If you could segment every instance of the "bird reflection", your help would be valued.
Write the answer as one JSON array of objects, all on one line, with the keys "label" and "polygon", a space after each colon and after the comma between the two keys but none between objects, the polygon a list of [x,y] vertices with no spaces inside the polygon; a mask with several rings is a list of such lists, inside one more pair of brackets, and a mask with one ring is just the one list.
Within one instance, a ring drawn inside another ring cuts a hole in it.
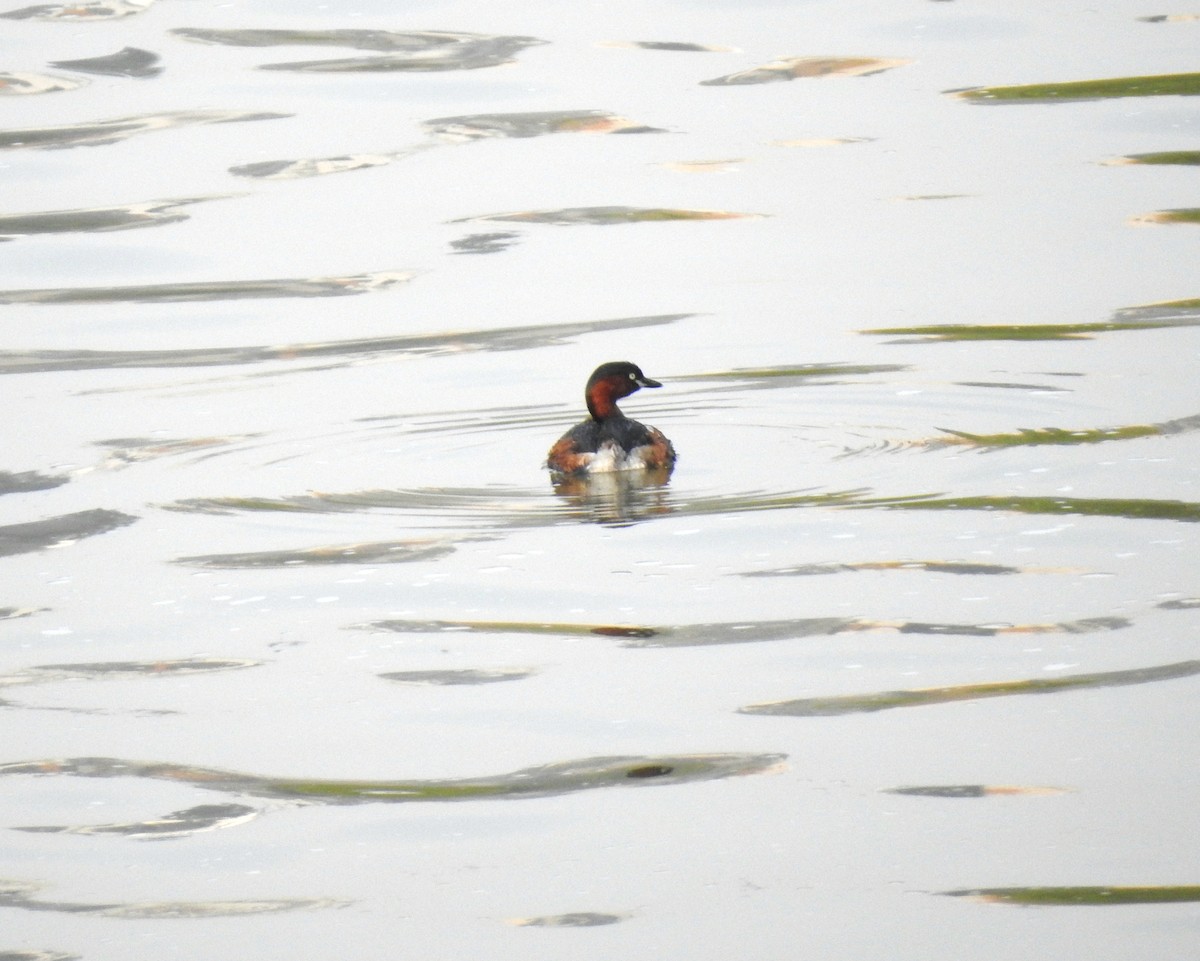
[{"label": "bird reflection", "polygon": [[599,523],[620,525],[629,524],[652,517],[666,515],[675,512],[668,490],[671,468],[659,468],[627,471],[616,471],[577,475],[554,475],[552,482],[555,493],[572,508],[573,513]]}]

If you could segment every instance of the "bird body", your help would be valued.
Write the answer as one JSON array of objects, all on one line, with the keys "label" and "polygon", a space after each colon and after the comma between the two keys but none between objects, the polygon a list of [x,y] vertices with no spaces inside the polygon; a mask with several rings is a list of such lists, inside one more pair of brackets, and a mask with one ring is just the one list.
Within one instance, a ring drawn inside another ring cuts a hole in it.
[{"label": "bird body", "polygon": [[653,388],[661,387],[660,383],[645,376],[637,366],[628,362],[612,362],[601,365],[593,372],[585,388],[585,397],[590,417],[567,431],[553,446],[548,455],[547,466],[558,475],[573,475],[647,469],[672,469],[677,455],[670,441],[658,430],[627,417],[619,409],[616,402],[644,387]]}]

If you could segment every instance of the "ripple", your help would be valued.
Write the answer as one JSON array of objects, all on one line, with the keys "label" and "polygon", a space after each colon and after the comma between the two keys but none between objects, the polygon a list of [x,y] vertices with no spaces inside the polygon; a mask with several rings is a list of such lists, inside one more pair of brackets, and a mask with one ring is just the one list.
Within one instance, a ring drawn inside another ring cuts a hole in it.
[{"label": "ripple", "polygon": [[748,85],[830,76],[869,76],[914,62],[906,59],[886,59],[867,57],[790,57],[776,60],[759,67],[703,81],[700,85],[711,86]]},{"label": "ripple", "polygon": [[212,569],[264,569],[358,564],[363,565],[390,564],[434,560],[456,551],[455,543],[447,541],[391,541],[328,545],[298,549],[189,556],[177,558],[175,564]]},{"label": "ripple", "polygon": [[516,668],[496,668],[492,669],[460,669],[403,671],[383,673],[378,675],[382,679],[406,683],[445,686],[470,686],[524,679],[533,676],[538,672],[534,669]]},{"label": "ripple", "polygon": [[621,626],[586,624],[533,622],[389,619],[353,625],[352,629],[401,633],[463,633],[617,637],[625,648],[674,648],[769,642],[875,631],[944,636],[992,637],[1010,635],[1035,635],[1056,633],[1081,634],[1117,630],[1132,626],[1128,619],[1113,617],[1098,617],[1057,623],[1005,624],[960,624],[919,622],[834,616],[798,618],[766,621],[744,621],[673,625],[643,625]]},{"label": "ripple", "polygon": [[743,714],[804,717],[845,715],[907,707],[923,706],[1006,696],[1057,693],[1074,690],[1135,685],[1190,677],[1200,674],[1200,661],[1192,660],[1164,665],[1130,670],[936,688],[890,691],[870,694],[817,698],[807,698],[750,705],[739,710]]},{"label": "ripple", "polygon": [[1099,886],[1021,887],[965,889],[940,892],[944,896],[963,897],[989,904],[1012,904],[1024,906],[1114,906],[1136,904],[1168,904],[1200,901],[1200,885],[1150,886]]},{"label": "ripple", "polygon": [[344,906],[344,902],[327,899],[288,899],[209,901],[104,903],[49,901],[36,898],[34,893],[41,886],[18,881],[0,880],[0,907],[17,908],[25,910],[76,915],[81,914],[130,919],[154,919],[231,917]]},{"label": "ripple", "polygon": [[68,482],[70,478],[60,475],[49,475],[34,471],[13,472],[5,471],[0,471],[0,495],[52,489]]},{"label": "ripple", "polygon": [[152,52],[132,47],[126,47],[116,53],[104,56],[77,60],[51,62],[51,66],[92,74],[138,78],[149,78],[161,74],[160,57]]},{"label": "ripple", "polygon": [[178,838],[243,824],[259,815],[258,809],[245,805],[230,804],[199,805],[183,810],[172,812],[152,820],[88,825],[49,825],[15,826],[10,829],[30,833],[49,833],[91,836],[102,835],[117,836],[140,840],[158,840]]},{"label": "ripple", "polygon": [[0,556],[8,556],[44,550],[69,544],[81,539],[109,532],[134,523],[138,518],[116,510],[92,509],[58,516],[32,522],[0,526]]},{"label": "ripple", "polygon": [[175,35],[197,42],[244,47],[305,46],[329,46],[383,52],[386,56],[261,64],[259,69],[310,72],[420,72],[481,69],[513,63],[517,54],[528,47],[546,43],[534,37],[427,31],[407,32],[352,29],[328,29],[324,30],[179,28],[171,31]]},{"label": "ripple", "polygon": [[189,219],[189,215],[180,211],[181,207],[212,200],[227,199],[219,196],[139,202],[117,206],[9,214],[0,214],[0,240],[21,236],[48,234],[102,232],[160,226]]},{"label": "ripple", "polygon": [[34,148],[39,149],[57,149],[80,146],[93,146],[113,144],[143,133],[201,124],[244,122],[288,118],[291,114],[222,110],[191,110],[145,114],[100,121],[0,131],[0,149]]},{"label": "ripple", "polygon": [[282,800],[334,805],[389,802],[441,802],[540,798],[613,787],[635,788],[700,782],[777,771],[785,755],[724,753],[671,755],[595,757],[543,765],[499,775],[457,779],[423,780],[339,780],[278,778],[166,763],[148,763],[101,757],[27,761],[0,764],[0,776],[60,776],[90,778],[128,777],[190,784],[202,789]]},{"label": "ripple", "polygon": [[1200,323],[1200,300],[1182,300],[1127,308],[1116,311],[1109,321],[1071,324],[942,325],[865,329],[858,333],[870,335],[907,335],[907,339],[894,340],[888,343],[903,344],[948,342],[1076,340],[1092,339],[1094,334],[1194,326]]},{"label": "ripple", "polygon": [[184,282],[128,286],[0,290],[0,303],[45,304],[175,303],[203,302],[250,299],[331,297],[355,295],[383,290],[408,282],[416,276],[415,272],[395,270],[339,276],[279,279]]},{"label": "ripple", "polygon": [[470,350],[491,351],[521,350],[566,343],[578,336],[598,332],[664,325],[693,315],[689,314],[669,314],[577,323],[525,326],[494,329],[267,346],[134,351],[58,350],[0,351],[0,374],[102,369],[238,366],[277,361],[291,362],[330,358],[343,364],[365,356],[455,354]]},{"label": "ripple", "polygon": [[12,675],[0,677],[0,684],[40,684],[71,680],[93,680],[143,676],[155,677],[185,676],[244,669],[261,665],[260,661],[241,659],[188,658],[173,660],[94,662],[38,665]]},{"label": "ripple", "polygon": [[11,19],[64,20],[96,21],[117,19],[142,13],[157,0],[96,0],[79,4],[47,4],[30,6],[0,13],[0,18]]},{"label": "ripple", "polygon": [[436,146],[462,144],[486,139],[509,138],[528,138],[561,133],[652,133],[665,131],[639,124],[625,117],[601,110],[569,110],[496,114],[480,114],[435,118],[423,122],[422,126],[429,137],[427,141],[392,151],[348,154],[330,157],[272,160],[242,164],[229,168],[229,172],[237,176],[271,180],[292,180],[384,166]]},{"label": "ripple", "polygon": [[749,219],[758,219],[767,215],[716,210],[654,208],[642,208],[623,206],[599,206],[595,207],[565,208],[556,210],[524,211],[481,215],[453,220],[448,223],[496,222],[538,223],[561,226],[578,225],[602,226],[635,223],[647,223]]},{"label": "ripple", "polygon": [[86,81],[66,78],[53,75],[28,72],[0,72],[0,96],[40,94],[73,90],[83,87]]}]

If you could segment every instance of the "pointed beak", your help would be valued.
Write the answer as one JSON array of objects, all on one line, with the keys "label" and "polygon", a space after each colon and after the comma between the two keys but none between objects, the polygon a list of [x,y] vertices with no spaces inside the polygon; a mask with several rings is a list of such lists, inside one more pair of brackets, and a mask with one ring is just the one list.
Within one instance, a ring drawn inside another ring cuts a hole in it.
[{"label": "pointed beak", "polygon": [[636,381],[640,387],[649,388],[658,388],[663,385],[659,382],[650,378],[643,376]]}]

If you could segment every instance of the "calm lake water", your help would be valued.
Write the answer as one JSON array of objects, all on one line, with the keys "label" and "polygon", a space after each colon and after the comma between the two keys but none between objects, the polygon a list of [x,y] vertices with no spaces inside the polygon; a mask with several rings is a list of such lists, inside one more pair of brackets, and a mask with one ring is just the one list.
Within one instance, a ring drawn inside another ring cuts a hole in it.
[{"label": "calm lake water", "polygon": [[[1200,474],[1197,61],[1200,20],[1143,0],[1098,9],[1029,2],[679,2],[656,4],[206,2],[114,2],[10,9],[0,20],[0,396],[8,413],[0,469],[0,840],[0,959],[280,958],[678,958],[1193,959],[1200,935],[1197,726]],[[628,358],[665,384],[623,404],[672,438],[681,460],[670,479],[630,476],[556,487],[542,466],[548,446],[583,414],[582,383],[599,362]]]}]

